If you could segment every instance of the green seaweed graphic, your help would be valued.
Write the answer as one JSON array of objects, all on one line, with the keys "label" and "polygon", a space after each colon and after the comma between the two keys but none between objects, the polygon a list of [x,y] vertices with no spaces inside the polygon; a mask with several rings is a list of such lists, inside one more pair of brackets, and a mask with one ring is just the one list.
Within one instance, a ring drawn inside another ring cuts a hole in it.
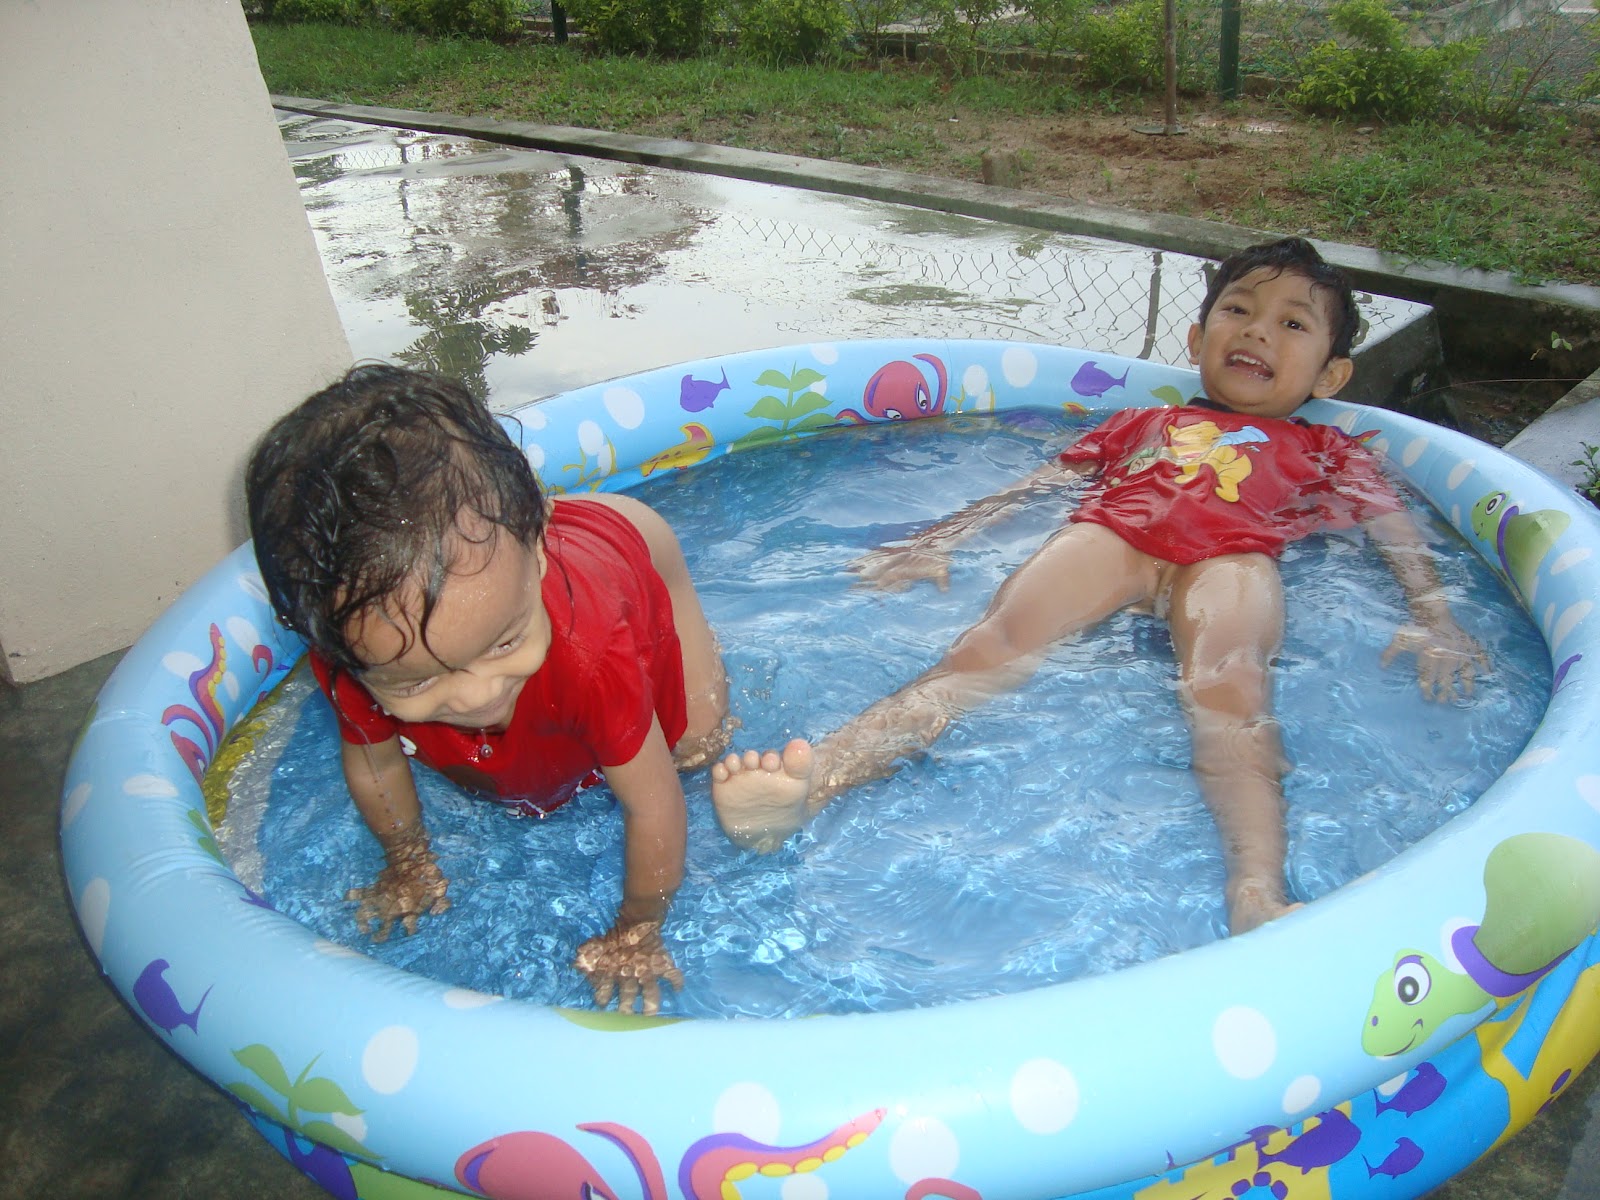
[{"label": "green seaweed graphic", "polygon": [[785,393],[784,399],[772,394],[762,395],[745,415],[752,418],[777,423],[755,429],[732,442],[729,449],[736,452],[753,449],[827,428],[835,423],[833,417],[824,410],[829,406],[826,397],[810,389],[826,377],[811,368],[799,369],[798,364],[789,377],[773,369],[766,370],[755,381],[758,387],[780,389]]},{"label": "green seaweed graphic", "polygon": [[233,1052],[235,1059],[283,1101],[281,1106],[252,1083],[236,1082],[227,1085],[227,1090],[251,1108],[281,1125],[296,1130],[305,1137],[346,1155],[371,1157],[371,1153],[356,1139],[333,1123],[325,1120],[302,1121],[302,1113],[321,1113],[360,1117],[364,1110],[357,1108],[337,1083],[325,1077],[309,1075],[320,1055],[313,1058],[295,1080],[291,1080],[275,1052],[259,1042]]},{"label": "green seaweed graphic", "polygon": [[564,465],[561,469],[562,473],[576,472],[576,479],[569,484],[553,485],[548,490],[556,494],[578,491],[595,491],[602,481],[610,475],[611,470],[603,464],[608,461],[613,464],[617,461],[614,446],[609,436],[602,439],[601,447],[593,456],[595,461],[592,470],[588,464],[588,454],[580,449],[584,456],[579,462]]},{"label": "green seaweed graphic", "polygon": [[197,832],[196,845],[219,862],[226,865],[226,861],[214,837],[206,816],[198,809],[189,809],[186,814],[188,820]]},{"label": "green seaweed graphic", "polygon": [[1169,385],[1163,385],[1152,389],[1151,395],[1162,402],[1162,404],[1170,406],[1183,406],[1186,402],[1184,396],[1176,387]]}]

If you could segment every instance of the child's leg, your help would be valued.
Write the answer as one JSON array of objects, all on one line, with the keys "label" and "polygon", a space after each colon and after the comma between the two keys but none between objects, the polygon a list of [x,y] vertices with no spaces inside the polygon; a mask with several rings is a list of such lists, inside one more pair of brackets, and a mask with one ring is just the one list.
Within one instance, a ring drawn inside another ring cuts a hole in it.
[{"label": "child's leg", "polygon": [[900,690],[873,705],[815,746],[796,738],[780,752],[733,754],[712,768],[712,796],[723,828],[737,844],[765,851],[773,849],[838,794],[856,785],[892,774],[899,759],[930,746],[951,721],[988,698],[1029,678],[1047,646],[1134,602],[1153,599],[1165,564],[1135,550],[1113,532],[1090,523],[1069,526],[1032,556],[1001,586],[984,617],[957,639],[940,663]]},{"label": "child's leg", "polygon": [[1289,910],[1284,881],[1285,836],[1280,778],[1284,768],[1277,724],[1271,712],[1271,662],[1281,643],[1284,616],[1282,589],[1276,563],[1262,554],[1227,555],[1178,569],[1170,597],[1169,619],[1180,668],[1180,693],[1191,728],[1193,767],[1222,839],[1227,874],[1226,897],[1231,933],[1239,934]]},{"label": "child's leg", "polygon": [[638,529],[650,552],[653,564],[667,586],[682,654],[688,726],[673,751],[680,770],[700,768],[726,749],[730,736],[728,683],[718,644],[699,601],[678,540],[668,523],[653,510],[632,497],[616,494],[597,494],[584,497],[614,507]]}]

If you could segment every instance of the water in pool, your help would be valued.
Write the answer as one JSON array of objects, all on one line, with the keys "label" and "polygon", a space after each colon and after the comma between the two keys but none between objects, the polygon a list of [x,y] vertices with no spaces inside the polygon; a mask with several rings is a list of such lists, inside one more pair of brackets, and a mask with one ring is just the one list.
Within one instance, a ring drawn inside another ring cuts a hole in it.
[{"label": "water in pool", "polygon": [[[1124,613],[1057,651],[1029,684],[960,721],[926,756],[838,801],[772,857],[736,851],[714,824],[705,772],[685,778],[690,817],[687,872],[664,934],[687,982],[662,1011],[697,1017],[889,1010],[1000,993],[1115,970],[1223,936],[1221,848],[1190,771],[1170,640],[1161,621]],[[1059,524],[1071,500],[1038,503],[962,548],[948,593],[926,584],[895,595],[858,588],[847,564],[864,549],[904,535],[1019,477],[1083,429],[1056,415],[1025,413],[926,421],[845,432],[653,477],[639,494],[677,527],[730,671],[740,747],[779,745],[793,735],[819,736],[922,670],[981,612],[1001,580]],[[1551,679],[1542,640],[1479,559],[1424,507],[1419,509],[1459,620],[1487,647],[1494,669],[1470,700],[1424,703],[1407,657],[1385,671],[1378,657],[1406,613],[1400,591],[1359,535],[1328,534],[1291,546],[1281,561],[1289,609],[1275,699],[1293,769],[1287,778],[1290,887],[1311,901],[1383,863],[1469,805],[1514,759],[1540,718]],[[375,877],[382,857],[344,792],[331,713],[299,670],[262,714],[253,750],[235,776],[223,841],[245,880],[318,934],[454,985],[545,1003],[587,1006],[591,999],[571,960],[578,944],[609,926],[621,890],[621,817],[605,788],[593,789],[547,820],[515,819],[419,767],[426,817],[451,888],[452,910],[378,946],[358,933],[343,894]]]}]

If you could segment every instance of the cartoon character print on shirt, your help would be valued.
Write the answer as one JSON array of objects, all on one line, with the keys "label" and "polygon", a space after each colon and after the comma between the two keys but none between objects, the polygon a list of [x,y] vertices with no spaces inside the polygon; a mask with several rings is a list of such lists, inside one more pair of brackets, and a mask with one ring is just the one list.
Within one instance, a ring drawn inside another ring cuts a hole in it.
[{"label": "cartoon character print on shirt", "polygon": [[1203,421],[1188,425],[1167,425],[1168,442],[1163,457],[1180,465],[1180,481],[1187,484],[1197,479],[1202,466],[1211,466],[1217,480],[1213,493],[1224,502],[1235,503],[1239,500],[1239,485],[1251,474],[1252,466],[1249,457],[1241,453],[1237,446],[1268,442],[1268,436],[1260,429],[1252,425],[1230,433],[1223,434],[1214,422]]},{"label": "cartoon character print on shirt", "polygon": [[1147,448],[1138,452],[1123,465],[1120,479],[1112,479],[1113,484],[1149,468],[1162,460],[1179,465],[1179,483],[1188,484],[1199,478],[1202,467],[1210,466],[1217,480],[1213,490],[1218,499],[1235,504],[1239,498],[1239,486],[1252,472],[1252,462],[1236,447],[1269,441],[1267,434],[1254,425],[1226,434],[1211,420],[1185,425],[1171,424],[1166,427],[1167,444],[1159,449]]}]

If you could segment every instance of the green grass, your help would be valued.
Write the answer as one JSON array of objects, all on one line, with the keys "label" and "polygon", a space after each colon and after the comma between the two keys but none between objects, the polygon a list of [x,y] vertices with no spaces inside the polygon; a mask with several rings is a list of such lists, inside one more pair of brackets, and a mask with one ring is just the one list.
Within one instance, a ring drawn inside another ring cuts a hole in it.
[{"label": "green grass", "polygon": [[1526,280],[1600,281],[1600,161],[1573,148],[1573,130],[1561,119],[1549,118],[1536,128],[1509,134],[1485,134],[1459,125],[1402,124],[1379,131],[1373,151],[1363,156],[1313,164],[1294,175],[1291,185],[1303,196],[1319,228],[1330,230],[1338,240],[1368,244],[1398,254],[1480,268],[1510,271]]},{"label": "green grass", "polygon": [[[595,57],[545,44],[500,45],[467,39],[439,40],[374,28],[260,24],[253,29],[262,71],[271,91],[329,100],[512,119],[711,142],[926,173],[970,177],[978,145],[951,137],[952,119],[973,132],[1071,111],[1115,112],[1129,97],[1083,91],[1017,71],[954,80],[932,68],[839,65],[769,68],[725,54],[685,61]],[[1362,153],[1342,158],[1319,152],[1319,134],[1339,127],[1313,118],[1295,119],[1305,144],[1287,152],[1265,187],[1202,214],[1245,226],[1310,230],[1314,236],[1359,244],[1405,256],[1515,273],[1519,278],[1600,284],[1600,141],[1595,124],[1545,114],[1528,129],[1489,132],[1455,124],[1419,123],[1378,128],[1361,139]]]}]

